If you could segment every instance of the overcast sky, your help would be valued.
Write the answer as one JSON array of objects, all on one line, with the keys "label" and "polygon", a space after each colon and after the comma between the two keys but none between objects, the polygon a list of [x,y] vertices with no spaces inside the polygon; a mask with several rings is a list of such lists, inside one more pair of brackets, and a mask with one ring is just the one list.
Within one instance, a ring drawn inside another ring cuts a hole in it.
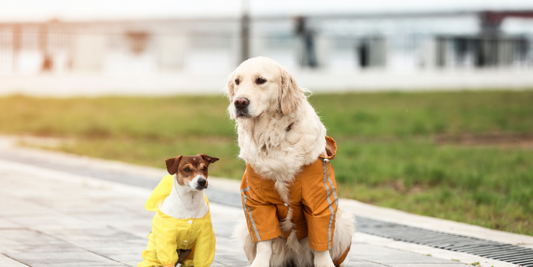
[{"label": "overcast sky", "polygon": [[[120,19],[135,18],[166,18],[189,17],[219,17],[238,16],[242,9],[242,0],[146,0],[142,1],[138,0],[0,0],[0,21],[43,21],[55,18],[62,20]],[[250,0],[251,15],[295,15],[353,13],[397,12],[450,11],[520,9],[533,10],[533,0],[371,0]]]}]

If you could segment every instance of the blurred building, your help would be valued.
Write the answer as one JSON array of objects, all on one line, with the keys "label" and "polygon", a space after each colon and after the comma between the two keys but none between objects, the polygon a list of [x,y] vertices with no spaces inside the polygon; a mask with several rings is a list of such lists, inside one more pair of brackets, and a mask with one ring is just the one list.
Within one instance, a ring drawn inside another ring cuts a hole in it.
[{"label": "blurred building", "polygon": [[[43,23],[0,23],[0,74],[35,74],[40,72],[59,73],[72,72],[112,74],[119,73],[144,73],[182,71],[209,68],[217,68],[224,64],[233,66],[236,62],[231,59],[238,49],[231,40],[238,22],[226,20],[220,22],[216,21],[146,20],[123,21],[62,22],[54,21]],[[210,57],[208,63],[204,58]]]},{"label": "blurred building", "polygon": [[506,70],[520,70],[533,71],[533,11],[470,12],[448,12],[342,15],[319,15],[303,17],[269,16],[251,18],[248,26],[249,32],[243,41],[241,18],[193,19],[112,20],[100,21],[66,22],[54,20],[40,23],[0,22],[0,76],[73,74],[124,75],[149,74],[207,74],[227,75],[241,62],[243,43],[248,45],[248,56],[267,56],[273,58],[292,71],[314,71],[320,73],[332,73],[357,74],[367,71],[389,73],[423,73],[428,71]]}]

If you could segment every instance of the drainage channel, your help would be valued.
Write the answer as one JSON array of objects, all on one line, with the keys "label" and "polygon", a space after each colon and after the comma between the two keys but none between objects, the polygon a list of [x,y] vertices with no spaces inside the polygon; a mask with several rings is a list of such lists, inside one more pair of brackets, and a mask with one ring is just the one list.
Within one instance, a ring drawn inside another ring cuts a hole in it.
[{"label": "drainage channel", "polygon": [[406,242],[429,246],[437,248],[466,253],[502,261],[529,267],[533,267],[533,249],[482,239],[441,232],[415,227],[357,216],[356,215],[358,231],[369,234]]},{"label": "drainage channel", "polygon": [[[533,249],[482,239],[441,232],[363,217],[356,216],[358,231],[364,233],[383,237],[405,242],[418,244],[448,250],[466,253],[520,265],[526,267],[533,267]],[[150,189],[155,188],[159,181],[156,177],[148,177],[124,171],[115,171],[82,164],[60,162],[56,160],[38,155],[30,155],[23,153],[0,151],[0,160],[17,162],[54,170],[106,180]],[[241,208],[241,200],[239,194],[211,188],[205,191],[211,202]]]}]

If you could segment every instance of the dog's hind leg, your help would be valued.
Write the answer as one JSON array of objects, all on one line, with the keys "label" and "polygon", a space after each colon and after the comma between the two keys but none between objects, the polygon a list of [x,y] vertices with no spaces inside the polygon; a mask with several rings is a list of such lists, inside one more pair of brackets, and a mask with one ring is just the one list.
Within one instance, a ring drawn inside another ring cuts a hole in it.
[{"label": "dog's hind leg", "polygon": [[250,235],[248,229],[247,224],[245,219],[243,218],[237,225],[234,230],[233,234],[233,238],[239,241],[243,248],[246,256],[249,262],[252,263],[254,260],[256,256],[256,243],[253,243]]},{"label": "dog's hind leg", "polygon": [[191,249],[185,250],[181,249],[179,249],[177,250],[178,256],[178,263],[183,263],[187,257],[191,254],[192,250]]},{"label": "dog's hind leg", "polygon": [[330,250],[330,254],[332,259],[336,266],[345,266],[346,264],[345,260],[351,246],[353,236],[356,230],[355,227],[355,220],[354,216],[350,213],[344,212],[340,209],[339,209],[336,216],[335,228],[332,248]]}]

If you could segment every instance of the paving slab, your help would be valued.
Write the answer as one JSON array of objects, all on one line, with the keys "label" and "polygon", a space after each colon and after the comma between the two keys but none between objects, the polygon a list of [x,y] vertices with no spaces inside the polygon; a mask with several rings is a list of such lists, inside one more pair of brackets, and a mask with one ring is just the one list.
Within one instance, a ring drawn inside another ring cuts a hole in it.
[{"label": "paving slab", "polygon": [[419,254],[415,253],[407,253],[404,251],[389,248],[365,243],[356,243],[351,245],[352,247],[349,256],[350,259],[359,259],[372,262],[378,262],[382,264],[386,264],[390,265],[397,264],[414,264],[412,263],[421,264],[458,264],[455,262],[451,261]]},{"label": "paving slab", "polygon": [[[46,165],[33,165],[30,161],[22,162],[3,157],[0,161],[0,178],[3,185],[0,189],[0,260],[0,266],[63,266],[76,264],[82,266],[135,266],[141,259],[141,253],[147,242],[146,236],[150,231],[153,213],[144,210],[144,203],[151,191],[138,185],[126,184],[62,170],[56,167],[50,168]],[[467,263],[481,261],[483,266],[515,266],[507,263],[489,260],[475,256],[447,251],[439,257],[441,250],[358,233],[354,237],[352,246],[346,266],[417,266],[421,267],[440,266],[463,266]],[[242,209],[211,203],[211,211],[214,228],[217,238],[217,250],[213,266],[248,266],[247,260],[238,243],[232,239],[232,231],[237,222],[243,219]],[[44,155],[53,163],[54,160],[71,161],[81,161],[89,167],[98,165],[99,173],[104,168],[123,175],[133,168],[137,173],[144,172],[154,176],[154,181],[160,180],[165,171],[118,163],[72,157],[62,154],[14,148],[8,148],[0,146],[0,152],[4,153],[15,152],[31,156]],[[233,190],[234,181],[227,183],[218,179],[219,188],[227,188]],[[451,260],[456,258],[467,259],[459,262]]]},{"label": "paving slab", "polygon": [[0,254],[0,266],[5,267],[24,267],[28,266],[10,258],[2,254]]}]

